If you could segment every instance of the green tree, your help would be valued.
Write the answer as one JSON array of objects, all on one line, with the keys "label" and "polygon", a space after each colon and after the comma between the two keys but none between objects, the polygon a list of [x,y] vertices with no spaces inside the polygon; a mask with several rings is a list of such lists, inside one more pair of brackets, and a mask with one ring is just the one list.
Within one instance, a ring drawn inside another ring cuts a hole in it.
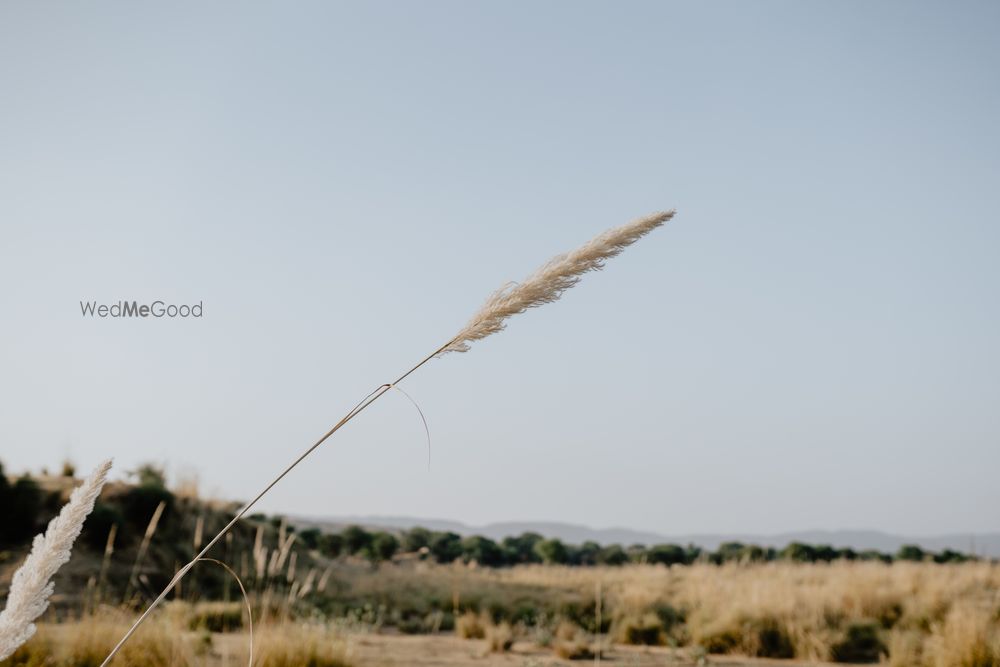
[{"label": "green tree", "polygon": [[649,563],[669,565],[682,564],[686,562],[686,553],[683,547],[675,544],[659,544],[652,547],[648,550],[647,557]]},{"label": "green tree", "polygon": [[465,562],[470,562],[474,561],[481,565],[491,567],[496,567],[504,564],[504,553],[500,546],[494,541],[486,537],[477,535],[463,539],[461,544],[462,548],[462,557]]},{"label": "green tree", "polygon": [[973,559],[974,558],[964,554],[950,549],[946,549],[934,556],[934,561],[938,563],[962,563]]},{"label": "green tree", "polygon": [[368,549],[370,559],[374,562],[388,561],[392,559],[399,547],[399,541],[393,534],[379,530],[372,535],[370,545]]},{"label": "green tree", "polygon": [[334,533],[323,533],[318,539],[317,545],[320,552],[327,557],[334,558],[338,557],[344,551],[344,543],[343,538],[340,534]]},{"label": "green tree", "polygon": [[163,467],[152,463],[144,463],[129,474],[136,478],[137,486],[146,486],[166,488],[166,479]]},{"label": "green tree", "polygon": [[636,543],[627,547],[625,551],[630,562],[635,563],[647,563],[647,550],[645,545]]},{"label": "green tree", "polygon": [[580,545],[577,551],[577,560],[578,564],[586,566],[596,565],[598,562],[598,558],[601,548],[597,542],[591,541],[586,541]]},{"label": "green tree", "polygon": [[714,553],[713,561],[720,563],[734,561],[738,561],[742,560],[746,546],[740,542],[731,541],[722,543]]},{"label": "green tree", "polygon": [[420,527],[413,527],[404,534],[403,541],[403,549],[408,552],[416,552],[425,547],[429,548],[432,537],[432,532],[426,528]]},{"label": "green tree", "polygon": [[893,559],[891,555],[885,554],[875,550],[864,550],[858,554],[858,558],[863,561],[880,561],[886,563],[891,563]]},{"label": "green tree", "polygon": [[566,547],[561,540],[553,538],[551,539],[545,539],[536,543],[534,548],[535,552],[545,564],[563,564],[567,562],[568,556],[568,552]]},{"label": "green tree", "polygon": [[598,563],[605,565],[618,566],[628,562],[628,555],[620,544],[612,544],[602,548],[598,556]]},{"label": "green tree", "polygon": [[461,557],[462,553],[462,547],[461,538],[457,533],[450,532],[433,532],[429,547],[431,553],[439,563],[450,563]]},{"label": "green tree", "polygon": [[319,544],[319,539],[322,532],[316,528],[308,528],[298,533],[298,537],[302,540],[303,544],[309,549],[317,549]]},{"label": "green tree", "polygon": [[507,562],[513,564],[542,562],[535,550],[535,545],[544,539],[541,535],[531,532],[527,532],[515,537],[510,536],[503,539],[502,546],[505,552]]},{"label": "green tree", "polygon": [[357,554],[367,549],[371,542],[372,537],[370,533],[360,526],[354,525],[350,525],[341,533],[344,551],[348,554]]},{"label": "green tree", "polygon": [[779,553],[782,559],[798,562],[814,562],[816,558],[815,549],[810,545],[798,542],[791,542]]},{"label": "green tree", "polygon": [[927,556],[927,554],[919,545],[907,544],[901,546],[896,555],[896,559],[904,561],[923,561]]}]

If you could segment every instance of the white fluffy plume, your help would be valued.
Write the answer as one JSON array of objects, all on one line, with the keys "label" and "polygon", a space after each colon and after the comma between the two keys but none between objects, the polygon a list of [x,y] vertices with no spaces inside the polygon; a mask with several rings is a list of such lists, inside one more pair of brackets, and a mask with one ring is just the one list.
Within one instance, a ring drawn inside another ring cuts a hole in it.
[{"label": "white fluffy plume", "polygon": [[479,340],[504,329],[506,319],[529,308],[556,301],[564,291],[574,286],[581,278],[582,274],[603,268],[605,260],[615,256],[643,236],[672,218],[675,212],[671,210],[643,217],[623,226],[608,230],[577,249],[552,259],[537,270],[523,282],[510,284],[493,293],[468,323],[440,353],[469,351],[469,342]]},{"label": "white fluffy plume", "polygon": [[30,554],[14,575],[5,608],[0,614],[0,662],[8,657],[34,634],[36,629],[34,621],[47,609],[54,585],[51,579],[60,567],[70,559],[72,546],[103,487],[112,464],[109,459],[98,466],[82,484],[72,492],[70,499],[57,516],[51,520],[45,533],[35,537]]}]

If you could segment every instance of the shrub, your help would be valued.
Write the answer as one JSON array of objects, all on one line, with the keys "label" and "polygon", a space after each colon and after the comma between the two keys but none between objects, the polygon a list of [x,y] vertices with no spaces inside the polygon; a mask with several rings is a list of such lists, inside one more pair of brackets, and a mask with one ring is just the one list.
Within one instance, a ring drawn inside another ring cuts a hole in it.
[{"label": "shrub", "polygon": [[496,653],[500,653],[508,651],[512,647],[514,640],[514,635],[513,630],[510,624],[506,622],[502,622],[499,624],[491,624],[486,628],[485,637],[490,651]]},{"label": "shrub", "polygon": [[98,500],[83,526],[82,535],[83,540],[93,549],[102,550],[106,546],[109,533],[113,526],[117,526],[119,532],[125,522],[122,514],[117,507]]},{"label": "shrub", "polygon": [[633,615],[625,616],[616,623],[615,632],[617,639],[620,643],[632,645],[660,645],[664,643],[665,636],[663,624],[657,614],[649,612],[642,615]]},{"label": "shrub", "polygon": [[324,533],[318,539],[318,549],[324,555],[331,558],[336,558],[341,554],[344,548],[343,539],[340,534],[332,533]]},{"label": "shrub", "polygon": [[534,551],[543,562],[547,564],[562,564],[567,562],[568,554],[566,547],[559,539],[545,539],[536,543],[534,547]]},{"label": "shrub", "polygon": [[854,623],[848,626],[844,636],[831,647],[831,657],[835,662],[858,663],[878,663],[887,652],[887,648],[880,638],[878,628],[875,623]]},{"label": "shrub", "polygon": [[317,549],[319,545],[319,541],[321,532],[318,528],[308,528],[298,533],[298,536],[301,540],[307,549]]},{"label": "shrub", "polygon": [[628,562],[628,556],[624,549],[619,544],[612,544],[601,549],[598,555],[598,563],[605,565],[617,566]]},{"label": "shrub", "polygon": [[165,503],[165,509],[161,521],[162,523],[169,516],[174,505],[175,499],[173,494],[162,485],[147,484],[134,487],[121,496],[121,504],[124,516],[129,525],[141,534],[145,529],[157,507],[161,502]]},{"label": "shrub", "polygon": [[896,555],[896,559],[906,561],[923,561],[927,555],[923,549],[920,546],[911,544],[901,546]]},{"label": "shrub", "polygon": [[348,554],[356,554],[367,549],[371,541],[372,535],[362,527],[355,525],[350,525],[341,534],[344,551]]},{"label": "shrub", "polygon": [[43,504],[43,495],[37,483],[27,475],[17,479],[9,491],[9,505],[5,506],[5,512],[6,517],[2,524],[3,533],[0,537],[0,542],[15,544],[28,540],[36,534]]},{"label": "shrub", "polygon": [[488,538],[477,535],[465,538],[461,543],[462,553],[462,557],[466,562],[470,562],[474,561],[485,566],[498,566],[504,564],[504,555],[503,551],[497,543]]},{"label": "shrub", "polygon": [[748,652],[756,657],[779,658],[793,658],[796,654],[790,638],[784,629],[775,619],[763,618],[756,622],[748,624]]},{"label": "shrub", "polygon": [[462,553],[461,537],[457,534],[452,532],[435,532],[432,536],[429,548],[436,560],[440,563],[451,563],[460,557]]},{"label": "shrub", "polygon": [[527,563],[537,563],[542,561],[535,549],[536,544],[544,539],[542,536],[536,533],[527,532],[515,537],[507,537],[501,542],[506,555],[505,561],[512,564]]},{"label": "shrub", "polygon": [[581,660],[592,659],[596,656],[592,649],[586,635],[580,627],[563,619],[556,629],[553,644],[553,650],[559,657],[569,660]]},{"label": "shrub", "polygon": [[784,547],[779,554],[781,558],[797,562],[814,562],[816,558],[815,548],[807,544],[797,542],[793,542]]},{"label": "shrub", "polygon": [[376,562],[383,561],[390,561],[400,545],[396,537],[389,533],[380,531],[372,535],[370,544],[368,548],[369,555],[371,560]]},{"label": "shrub", "polygon": [[166,479],[164,469],[160,466],[150,463],[140,465],[136,470],[129,473],[136,478],[136,484],[139,486],[150,486],[166,488]]},{"label": "shrub", "polygon": [[416,552],[425,547],[429,548],[432,536],[432,532],[426,528],[420,527],[414,527],[405,533],[403,540],[403,549],[407,552]]},{"label": "shrub", "polygon": [[598,558],[601,548],[597,542],[591,541],[585,541],[576,551],[576,557],[574,560],[575,564],[589,566],[598,564]]},{"label": "shrub", "polygon": [[188,618],[188,629],[193,630],[204,630],[214,633],[221,633],[240,630],[243,626],[243,616],[244,608],[242,603],[207,603],[196,606]]},{"label": "shrub", "polygon": [[327,627],[320,625],[312,625],[299,622],[282,624],[277,626],[266,626],[260,636],[259,646],[255,650],[255,660],[259,657],[259,664],[269,667],[351,667],[346,644],[342,639],[332,635]]},{"label": "shrub", "polygon": [[455,619],[455,631],[457,636],[464,639],[481,639],[485,637],[487,620],[480,615],[467,611],[461,616]]},{"label": "shrub", "polygon": [[560,658],[568,660],[592,660],[596,657],[594,652],[587,641],[582,639],[568,641],[562,640],[556,641],[553,647],[554,651]]},{"label": "shrub", "polygon": [[666,565],[681,564],[686,563],[686,554],[684,549],[678,545],[670,544],[659,544],[650,548],[647,553],[647,559],[650,564],[662,564]]}]

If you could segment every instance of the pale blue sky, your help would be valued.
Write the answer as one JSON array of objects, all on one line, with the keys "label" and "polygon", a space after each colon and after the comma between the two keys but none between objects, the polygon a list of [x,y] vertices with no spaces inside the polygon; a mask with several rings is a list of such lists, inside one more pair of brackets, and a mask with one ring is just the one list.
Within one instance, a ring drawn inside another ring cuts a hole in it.
[{"label": "pale blue sky", "polygon": [[[318,514],[403,514],[464,520],[551,519],[667,532],[874,528],[919,534],[1000,529],[1000,350],[1000,226],[1000,5],[991,2],[545,3],[20,3],[0,6],[0,458],[13,470],[56,465],[67,454],[86,467],[111,454],[121,471],[150,458],[199,474],[205,493],[246,499],[369,390],[399,374],[452,335],[491,290],[607,227],[660,208],[677,207],[679,216],[553,305],[521,316],[502,335],[428,365],[404,384],[427,414],[433,436],[433,466],[427,471],[419,418],[403,397],[392,393],[332,440],[268,498],[265,510]],[[200,322],[83,320],[79,300],[204,301]]]}]

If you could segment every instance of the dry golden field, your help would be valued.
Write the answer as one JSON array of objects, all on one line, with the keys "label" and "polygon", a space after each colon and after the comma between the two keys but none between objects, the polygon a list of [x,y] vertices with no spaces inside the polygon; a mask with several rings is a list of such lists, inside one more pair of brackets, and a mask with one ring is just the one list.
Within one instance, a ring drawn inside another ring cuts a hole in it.
[{"label": "dry golden field", "polygon": [[[273,604],[279,597],[271,590],[266,606],[257,591],[250,591],[256,611],[255,665],[309,665],[320,667],[394,665],[541,665],[566,663],[568,657],[617,665],[885,663],[902,667],[995,667],[1000,664],[1000,566],[989,563],[942,564],[927,563],[733,564],[727,565],[591,567],[525,566],[495,569],[417,562],[374,567],[346,563],[333,572],[327,598],[370,601],[347,615],[324,614],[322,600],[310,607]],[[115,663],[169,667],[203,665],[210,667],[246,664],[248,636],[240,604],[174,602],[139,632]],[[97,666],[134,616],[134,612],[104,607],[42,626],[39,634],[6,665]],[[443,601],[454,611],[438,615],[438,627],[410,627],[407,620]]]}]

